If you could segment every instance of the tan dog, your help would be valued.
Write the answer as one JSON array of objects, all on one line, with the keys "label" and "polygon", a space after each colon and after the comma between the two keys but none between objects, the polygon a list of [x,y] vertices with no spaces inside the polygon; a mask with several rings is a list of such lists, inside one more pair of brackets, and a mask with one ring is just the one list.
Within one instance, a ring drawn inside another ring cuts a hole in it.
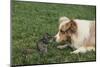
[{"label": "tan dog", "polygon": [[66,41],[70,38],[71,40],[71,44],[67,44],[56,47],[61,49],[68,46],[77,49],[72,52],[70,53],[75,53],[75,54],[80,52],[81,53],[86,53],[87,51],[91,51],[91,50],[95,51],[95,21],[93,20],[87,20],[73,19],[70,20],[69,18],[65,17],[61,17],[59,20],[59,30],[57,34],[55,36],[56,42],[59,42],[57,43],[61,42]]}]

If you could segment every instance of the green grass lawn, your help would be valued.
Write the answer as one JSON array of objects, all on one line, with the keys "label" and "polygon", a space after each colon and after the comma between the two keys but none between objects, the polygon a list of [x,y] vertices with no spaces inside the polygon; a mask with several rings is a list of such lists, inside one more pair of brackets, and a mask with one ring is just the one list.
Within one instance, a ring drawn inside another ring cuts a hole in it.
[{"label": "green grass lawn", "polygon": [[41,64],[56,63],[71,62],[88,61],[95,61],[96,59],[96,57],[95,52],[89,52],[85,54],[70,54],[70,53],[72,50],[70,48],[66,49],[66,48],[61,50],[56,48],[57,44],[53,43],[48,44],[48,53],[43,56],[40,56],[40,55],[36,48],[36,44],[37,40],[41,38],[43,34],[47,32],[52,35],[55,35],[57,33],[58,29],[58,21],[59,17],[64,16],[66,16],[70,18],[86,19],[89,20],[95,19],[96,15],[95,16],[96,8],[95,6],[89,6],[73,5],[55,4],[38,3],[28,2],[23,2],[13,1],[12,4],[12,47],[11,45],[12,51],[12,57],[11,55],[12,60],[12,64],[19,64],[23,65],[28,64]]}]

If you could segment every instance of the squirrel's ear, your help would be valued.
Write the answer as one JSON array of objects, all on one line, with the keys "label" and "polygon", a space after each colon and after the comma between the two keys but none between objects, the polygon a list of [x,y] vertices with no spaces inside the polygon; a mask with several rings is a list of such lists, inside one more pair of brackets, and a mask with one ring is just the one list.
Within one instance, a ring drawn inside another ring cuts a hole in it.
[{"label": "squirrel's ear", "polygon": [[64,16],[59,18],[59,23],[70,20],[70,19]]},{"label": "squirrel's ear", "polygon": [[48,33],[44,34],[47,36],[50,36],[50,34]]}]

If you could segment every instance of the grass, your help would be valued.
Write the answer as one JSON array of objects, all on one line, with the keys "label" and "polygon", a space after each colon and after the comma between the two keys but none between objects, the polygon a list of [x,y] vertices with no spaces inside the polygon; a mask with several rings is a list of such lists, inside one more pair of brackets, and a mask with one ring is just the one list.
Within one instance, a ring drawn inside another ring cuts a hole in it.
[{"label": "grass", "polygon": [[95,19],[96,15],[96,8],[95,6],[91,6],[73,5],[55,4],[36,3],[30,2],[23,2],[13,1],[12,4],[12,48],[12,57],[11,55],[12,60],[12,64],[19,65],[36,64],[40,64],[57,63],[71,62],[88,61],[94,61],[96,60],[96,56],[95,52],[89,52],[85,54],[80,54],[74,55],[76,54],[70,54],[70,53],[72,50],[70,48],[66,49],[66,48],[61,50],[56,48],[57,44],[53,43],[50,43],[48,46],[48,53],[45,55],[44,56],[40,55],[36,48],[36,44],[37,40],[41,38],[43,34],[47,32],[52,35],[54,35],[56,34],[58,30],[57,31],[58,25],[58,21],[59,17],[64,16],[66,16],[73,19],[74,18],[85,19],[90,20]]}]

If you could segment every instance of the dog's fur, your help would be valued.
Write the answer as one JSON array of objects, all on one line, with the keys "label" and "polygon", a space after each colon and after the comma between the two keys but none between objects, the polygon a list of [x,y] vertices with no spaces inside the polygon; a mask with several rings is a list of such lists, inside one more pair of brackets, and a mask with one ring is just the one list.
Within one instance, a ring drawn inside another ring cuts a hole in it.
[{"label": "dog's fur", "polygon": [[77,50],[75,50],[72,52],[70,53],[80,53],[78,52],[82,53],[86,53],[87,51],[91,51],[91,50],[95,51],[95,20],[86,20],[74,19],[70,19],[66,17],[61,17],[59,20],[59,30],[57,34],[55,36],[56,42],[60,43],[58,42],[68,41],[70,39],[71,40],[71,44],[67,44],[60,46],[57,47],[59,48],[63,48],[67,46],[69,46],[76,49]]}]

